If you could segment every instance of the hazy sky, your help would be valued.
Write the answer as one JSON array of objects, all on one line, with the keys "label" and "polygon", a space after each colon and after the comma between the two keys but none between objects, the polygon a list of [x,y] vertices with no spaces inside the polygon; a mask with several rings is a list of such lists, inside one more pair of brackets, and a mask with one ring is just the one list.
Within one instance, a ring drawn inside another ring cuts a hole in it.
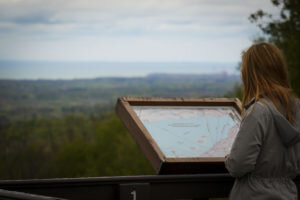
[{"label": "hazy sky", "polygon": [[249,22],[248,16],[260,8],[272,12],[277,12],[268,0],[0,0],[0,59],[43,60],[100,61],[209,61],[238,61],[242,50],[251,44],[251,40],[259,31],[257,27]]}]

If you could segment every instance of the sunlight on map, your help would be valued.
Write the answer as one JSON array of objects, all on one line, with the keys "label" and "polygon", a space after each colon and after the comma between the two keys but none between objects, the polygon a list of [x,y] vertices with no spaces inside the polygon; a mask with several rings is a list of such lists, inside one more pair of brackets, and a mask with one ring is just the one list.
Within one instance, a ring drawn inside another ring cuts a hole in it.
[{"label": "sunlight on map", "polygon": [[169,158],[172,157],[192,158],[201,157],[223,157],[230,152],[231,146],[238,131],[241,119],[240,116],[234,107],[208,106],[210,107],[198,106],[189,107],[187,106],[133,106],[133,109],[144,125],[149,133],[155,141],[164,155]]}]

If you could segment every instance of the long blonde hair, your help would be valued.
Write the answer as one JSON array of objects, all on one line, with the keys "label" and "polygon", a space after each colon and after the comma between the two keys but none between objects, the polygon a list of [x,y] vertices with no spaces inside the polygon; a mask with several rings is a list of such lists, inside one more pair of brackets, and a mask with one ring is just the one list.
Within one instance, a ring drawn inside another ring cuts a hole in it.
[{"label": "long blonde hair", "polygon": [[274,105],[279,112],[285,116],[286,116],[287,120],[293,123],[295,122],[294,118],[295,110],[295,96],[289,82],[288,73],[287,67],[281,52],[277,47],[271,44],[267,43],[259,43],[251,46],[247,51],[243,53],[242,57],[242,61],[241,74],[243,83],[244,91],[242,103],[243,107],[250,102],[250,100],[254,97],[256,102],[260,100],[261,96],[270,100]]}]

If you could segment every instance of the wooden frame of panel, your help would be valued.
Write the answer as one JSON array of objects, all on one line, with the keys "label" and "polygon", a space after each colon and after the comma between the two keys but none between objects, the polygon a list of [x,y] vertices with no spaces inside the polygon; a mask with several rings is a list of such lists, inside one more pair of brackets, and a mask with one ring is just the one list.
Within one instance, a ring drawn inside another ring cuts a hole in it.
[{"label": "wooden frame of panel", "polygon": [[222,173],[226,172],[224,165],[225,158],[221,157],[205,158],[168,158],[164,156],[159,147],[154,140],[132,108],[131,106],[231,106],[235,108],[240,115],[242,111],[242,108],[240,100],[236,98],[164,98],[142,97],[122,97],[118,99],[116,106],[116,112],[140,148],[155,170],[159,174],[167,174],[190,173]]}]

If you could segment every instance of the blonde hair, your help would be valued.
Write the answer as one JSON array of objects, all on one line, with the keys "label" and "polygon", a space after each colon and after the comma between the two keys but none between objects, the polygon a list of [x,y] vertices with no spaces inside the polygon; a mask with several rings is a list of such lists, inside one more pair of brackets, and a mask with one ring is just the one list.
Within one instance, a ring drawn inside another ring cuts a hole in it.
[{"label": "blonde hair", "polygon": [[255,98],[255,103],[260,100],[261,96],[270,100],[279,112],[285,116],[286,116],[287,120],[293,123],[295,122],[294,118],[295,110],[295,96],[289,82],[288,73],[287,67],[281,52],[277,47],[271,44],[267,43],[259,43],[251,46],[247,51],[243,53],[242,58],[242,62],[241,73],[244,90],[243,99],[242,101],[243,107],[250,102],[253,97]]}]

